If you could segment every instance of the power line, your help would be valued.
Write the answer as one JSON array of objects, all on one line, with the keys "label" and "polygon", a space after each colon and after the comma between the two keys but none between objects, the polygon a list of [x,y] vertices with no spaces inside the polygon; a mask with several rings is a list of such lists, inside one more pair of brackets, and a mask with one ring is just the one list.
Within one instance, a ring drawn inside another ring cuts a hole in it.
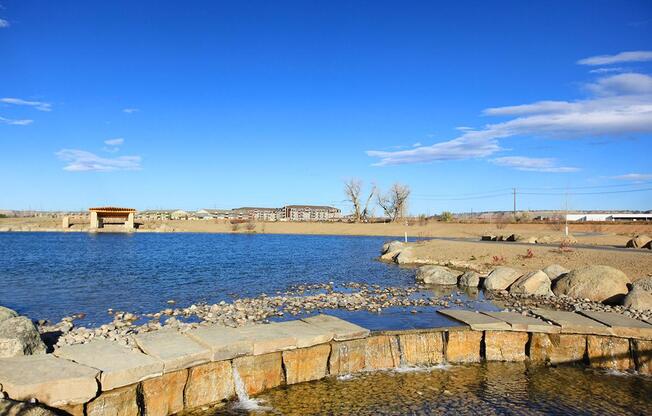
[{"label": "power line", "polygon": [[640,189],[624,190],[608,191],[586,192],[578,192],[568,193],[564,192],[562,193],[553,193],[523,192],[519,192],[520,194],[529,195],[564,195],[568,194],[573,195],[598,195],[609,194],[626,193],[639,192],[652,191],[652,188],[644,188]]}]

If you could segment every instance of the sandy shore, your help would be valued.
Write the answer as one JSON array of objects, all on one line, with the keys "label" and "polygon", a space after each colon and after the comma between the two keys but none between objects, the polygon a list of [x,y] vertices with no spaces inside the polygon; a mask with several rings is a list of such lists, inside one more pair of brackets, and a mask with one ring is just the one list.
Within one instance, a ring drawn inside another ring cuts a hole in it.
[{"label": "sandy shore", "polygon": [[[226,221],[212,220],[191,220],[141,221],[137,220],[139,231],[158,232],[245,233],[250,232],[274,234],[350,235],[371,236],[390,236],[403,237],[406,232],[409,238],[431,237],[479,239],[484,234],[495,234],[507,235],[515,233],[525,237],[546,235],[558,239],[564,237],[558,224],[473,224],[447,223],[432,221],[407,225],[403,223],[371,224],[339,223],[327,223],[257,222],[253,230],[247,230],[243,223],[234,232],[233,225]],[[616,246],[623,247],[632,235],[643,234],[652,235],[652,224],[578,224],[569,224],[570,232],[580,244]],[[60,219],[46,218],[0,218],[0,230],[27,231],[63,231]],[[88,227],[86,220],[72,218],[69,231],[87,231]]]}]

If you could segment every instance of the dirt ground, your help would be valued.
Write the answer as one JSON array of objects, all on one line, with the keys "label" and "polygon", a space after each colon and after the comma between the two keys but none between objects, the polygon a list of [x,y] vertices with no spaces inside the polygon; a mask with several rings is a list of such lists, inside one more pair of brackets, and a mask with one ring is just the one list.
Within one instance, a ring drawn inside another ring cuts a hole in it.
[{"label": "dirt ground", "polygon": [[504,242],[476,242],[429,240],[410,244],[415,257],[421,262],[437,264],[457,263],[474,265],[477,270],[489,271],[498,266],[503,265],[515,268],[523,272],[541,269],[551,264],[559,264],[569,269],[577,268],[590,265],[607,265],[621,270],[633,281],[643,277],[652,275],[652,251],[645,249],[623,249],[583,248],[570,247],[563,250],[557,247],[543,246],[531,244],[519,244]]},{"label": "dirt ground", "polygon": [[[233,225],[223,220],[185,220],[145,221],[136,219],[140,231],[228,233],[234,232],[241,233],[251,232],[277,234],[355,235],[403,237],[406,232],[409,238],[427,237],[466,238],[478,239],[485,234],[502,235],[519,234],[525,237],[534,236],[548,236],[558,239],[563,237],[563,225],[555,224],[480,224],[446,223],[431,221],[424,224],[387,223],[365,224],[356,223],[278,222],[257,222],[253,230],[248,230],[245,224],[240,224],[237,230],[233,231]],[[569,231],[580,244],[601,245],[623,247],[633,235],[642,234],[652,235],[652,223],[610,224],[597,224],[577,223],[569,225]],[[0,222],[0,229],[8,229],[28,231],[48,230],[50,231],[61,230],[61,219],[47,218],[2,218]],[[71,231],[82,231],[88,228],[88,219],[71,218]]]}]

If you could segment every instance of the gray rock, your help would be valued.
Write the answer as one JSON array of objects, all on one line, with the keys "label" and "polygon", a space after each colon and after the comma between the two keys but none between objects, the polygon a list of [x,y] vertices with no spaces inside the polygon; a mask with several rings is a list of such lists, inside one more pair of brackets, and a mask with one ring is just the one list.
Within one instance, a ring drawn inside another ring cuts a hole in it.
[{"label": "gray rock", "polygon": [[465,287],[469,287],[478,288],[480,281],[480,277],[478,273],[473,271],[466,271],[459,279],[459,285]]},{"label": "gray rock", "polygon": [[570,270],[560,265],[556,264],[553,264],[548,266],[541,270],[548,276],[550,280],[554,282],[556,280],[569,272]]},{"label": "gray rock", "polygon": [[410,247],[406,247],[398,252],[398,254],[394,257],[394,261],[399,264],[413,264],[416,262],[416,258],[411,248]]},{"label": "gray rock", "polygon": [[457,285],[458,274],[443,266],[430,265],[420,267],[417,271],[416,279],[426,284],[449,285]]},{"label": "gray rock", "polygon": [[405,246],[405,243],[397,240],[394,240],[383,244],[381,251],[381,255],[397,251],[401,249]]},{"label": "gray rock", "polygon": [[36,404],[28,403],[6,399],[0,397],[0,415],[7,416],[57,416],[57,413],[49,409],[40,406]]},{"label": "gray rock", "polygon": [[46,347],[41,339],[38,331],[30,319],[22,316],[6,319],[0,323],[0,358],[5,358],[25,355],[42,354],[46,353]]},{"label": "gray rock", "polygon": [[628,308],[640,311],[652,311],[652,293],[644,290],[640,288],[634,288],[628,293],[624,299],[623,304],[626,308]]},{"label": "gray rock", "polygon": [[17,317],[18,313],[11,309],[1,306],[0,307],[0,322],[10,318]]},{"label": "gray rock", "polygon": [[522,294],[539,295],[552,296],[554,295],[551,289],[551,281],[547,274],[540,270],[531,272],[524,275],[517,280],[510,286],[509,291],[510,294]]},{"label": "gray rock", "polygon": [[647,292],[648,292],[652,293],[652,276],[650,276],[639,279],[632,283],[632,288],[639,288]]},{"label": "gray rock", "polygon": [[521,276],[521,273],[516,270],[509,267],[501,266],[493,270],[487,277],[484,282],[484,288],[488,290],[505,290]]},{"label": "gray rock", "polygon": [[506,241],[512,241],[510,242],[520,241],[522,238],[523,237],[518,234],[512,234],[506,238]]},{"label": "gray rock", "polygon": [[631,282],[622,271],[608,266],[596,265],[598,266],[588,266],[578,269],[573,270],[557,280],[554,285],[553,290],[554,294],[558,296],[563,295],[578,299],[586,299],[597,302],[610,303],[620,303],[628,292],[628,288],[627,284]]}]

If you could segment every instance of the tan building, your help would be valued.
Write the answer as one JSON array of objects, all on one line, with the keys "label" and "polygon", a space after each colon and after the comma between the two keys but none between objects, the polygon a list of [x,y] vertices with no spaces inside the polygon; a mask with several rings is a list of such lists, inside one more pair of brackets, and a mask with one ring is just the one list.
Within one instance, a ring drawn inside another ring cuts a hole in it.
[{"label": "tan building", "polygon": [[282,208],[282,215],[281,220],[290,221],[333,221],[341,218],[341,210],[337,208],[326,206],[300,205],[288,205]]},{"label": "tan building", "polygon": [[134,218],[136,210],[132,208],[110,207],[97,207],[95,208],[89,208],[90,214],[90,228],[95,229],[104,228],[105,222],[108,222],[114,225],[118,221],[124,221],[125,230],[134,230]]},{"label": "tan building", "polygon": [[277,221],[279,218],[279,214],[280,210],[277,208],[246,207],[245,207],[238,208],[231,210],[232,218],[247,220],[262,221]]}]

